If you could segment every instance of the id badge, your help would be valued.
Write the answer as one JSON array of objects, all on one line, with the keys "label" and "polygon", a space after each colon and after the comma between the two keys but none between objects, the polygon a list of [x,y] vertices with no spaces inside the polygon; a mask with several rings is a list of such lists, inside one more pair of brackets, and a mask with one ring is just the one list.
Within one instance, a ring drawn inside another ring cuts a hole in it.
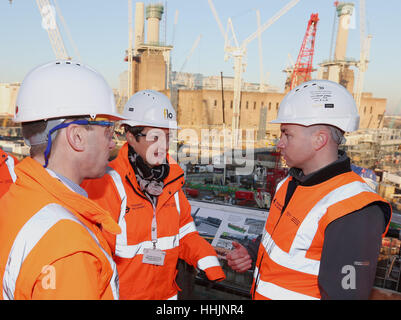
[{"label": "id badge", "polygon": [[151,249],[148,248],[144,249],[144,250],[142,263],[150,264],[162,266],[164,265],[165,254],[167,254],[165,252],[159,249]]}]

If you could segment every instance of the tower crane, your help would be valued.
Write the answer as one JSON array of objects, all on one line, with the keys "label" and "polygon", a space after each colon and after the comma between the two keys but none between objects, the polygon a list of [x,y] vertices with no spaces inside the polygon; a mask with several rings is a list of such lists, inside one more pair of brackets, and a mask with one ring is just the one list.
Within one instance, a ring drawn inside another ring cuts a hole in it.
[{"label": "tower crane", "polygon": [[225,41],[225,47],[224,49],[227,56],[231,56],[234,61],[234,89],[233,108],[232,131],[232,147],[237,147],[239,140],[239,129],[240,103],[242,76],[243,71],[246,65],[243,61],[246,54],[246,49],[248,44],[262,33],[288,11],[297,4],[301,0],[292,0],[273,16],[248,37],[240,44],[238,43],[231,20],[228,21],[229,25],[235,44],[232,46],[228,38],[228,32],[225,32],[212,0],[208,0],[209,5]]},{"label": "tower crane", "polygon": [[[50,4],[49,0],[36,0],[37,5],[40,13],[42,17],[42,27],[47,31],[53,51],[57,59],[64,60],[71,59],[66,49],[56,21],[56,16],[55,7]],[[10,0],[10,4],[13,2]]]},{"label": "tower crane", "polygon": [[202,34],[200,34],[195,41],[189,53],[185,59],[185,60],[182,66],[181,67],[179,72],[181,73],[186,65],[186,64],[191,57],[193,53],[199,44],[200,41],[202,37]]},{"label": "tower crane", "polygon": [[70,59],[66,49],[58,27],[56,22],[54,9],[50,4],[49,0],[36,0],[36,2],[42,17],[42,25],[47,32],[51,43],[52,48],[57,59]]},{"label": "tower crane", "polygon": [[290,86],[290,90],[302,83],[311,79],[311,75],[313,67],[312,63],[313,61],[314,51],[315,39],[317,28],[317,24],[319,20],[317,12],[316,14],[311,14],[310,18],[308,22],[307,28],[302,44],[295,66],[291,76]]},{"label": "tower crane", "polygon": [[179,73],[176,73],[175,81],[176,85],[177,83],[181,83],[184,79],[183,71],[187,63],[191,57],[195,50],[197,48],[202,37],[202,34],[200,34],[196,39],[191,48],[183,63],[178,72]]},{"label": "tower crane", "polygon": [[133,41],[132,22],[132,0],[128,0],[128,50],[127,54],[128,64],[128,73],[127,78],[128,76],[127,87],[127,94],[128,100],[130,96],[131,98],[132,92],[132,72],[133,48],[132,39]]},{"label": "tower crane", "polygon": [[[258,35],[258,44],[259,58],[260,78],[259,91],[262,92],[264,91],[264,87],[263,66],[263,57],[261,32],[259,32]],[[256,9],[258,31],[259,29],[260,31],[261,23],[260,11]]]},{"label": "tower crane", "polygon": [[355,99],[358,109],[360,108],[361,102],[362,93],[364,81],[364,76],[367,69],[370,49],[370,44],[372,35],[366,35],[365,30],[365,0],[360,0],[360,56],[360,60],[358,64],[358,69],[359,69],[357,77],[355,93]]}]

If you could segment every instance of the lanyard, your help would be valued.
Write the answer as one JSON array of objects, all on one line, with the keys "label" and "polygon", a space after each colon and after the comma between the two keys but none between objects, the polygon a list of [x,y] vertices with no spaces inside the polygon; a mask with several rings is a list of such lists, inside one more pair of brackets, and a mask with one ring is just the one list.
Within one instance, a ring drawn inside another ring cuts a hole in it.
[{"label": "lanyard", "polygon": [[156,211],[154,207],[152,222],[151,227],[151,240],[153,245],[153,249],[156,249],[157,237],[157,228],[156,215]]}]

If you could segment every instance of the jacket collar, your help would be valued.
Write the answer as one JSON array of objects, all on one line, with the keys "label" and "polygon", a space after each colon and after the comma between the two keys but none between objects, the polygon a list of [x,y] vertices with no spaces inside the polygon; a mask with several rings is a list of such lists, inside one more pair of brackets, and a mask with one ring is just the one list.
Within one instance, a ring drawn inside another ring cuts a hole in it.
[{"label": "jacket collar", "polygon": [[28,157],[21,161],[20,164],[15,169],[19,178],[17,183],[23,186],[39,188],[43,189],[44,193],[47,193],[57,200],[57,202],[67,209],[71,209],[74,213],[80,215],[94,224],[99,224],[107,231],[113,234],[117,234],[121,233],[121,229],[108,212],[100,207],[97,203],[69,189],[60,181],[49,174],[41,165],[41,164],[29,157]]},{"label": "jacket collar", "polygon": [[301,170],[297,168],[291,168],[289,171],[289,175],[293,177],[297,181],[299,185],[306,186],[312,186],[326,181],[340,174],[352,171],[351,170],[351,164],[349,158],[344,151],[340,150],[338,152],[338,159],[332,163],[316,171],[305,176]]},{"label": "jacket collar", "polygon": [[[119,162],[119,166],[123,166],[124,173],[127,174],[132,183],[134,179],[136,184],[136,179],[134,171],[129,161],[128,156],[128,142],[126,142],[119,151],[118,155],[118,159],[114,160],[114,164],[116,160]],[[169,174],[164,181],[164,185],[166,186],[172,183],[178,179],[181,175],[184,180],[183,176],[184,172],[174,159],[167,153],[167,161],[170,166],[170,170]]]},{"label": "jacket collar", "polygon": [[[159,196],[157,204],[158,207],[162,205],[167,199],[181,188],[185,184],[184,177],[184,172],[174,159],[168,154],[167,156],[167,160],[170,165],[170,169],[169,174],[164,181],[164,186],[162,194]],[[118,166],[120,168],[116,170],[121,171],[120,173],[123,179],[129,179],[129,184],[133,187],[135,192],[147,199],[143,194],[137,182],[135,174],[133,169],[129,161],[128,156],[128,142],[126,142],[121,148],[116,159],[112,161],[112,167]]]}]

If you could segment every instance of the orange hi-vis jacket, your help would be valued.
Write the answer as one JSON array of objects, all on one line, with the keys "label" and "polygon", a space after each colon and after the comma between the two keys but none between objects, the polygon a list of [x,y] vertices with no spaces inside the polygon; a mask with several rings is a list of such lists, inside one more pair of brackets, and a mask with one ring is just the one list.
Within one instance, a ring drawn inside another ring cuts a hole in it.
[{"label": "orange hi-vis jacket", "polygon": [[[377,194],[354,172],[348,172],[336,176],[322,183],[312,186],[298,186],[283,213],[282,211],[289,183],[293,178],[289,176],[278,185],[276,193],[272,203],[259,249],[254,275],[253,290],[256,285],[254,299],[304,300],[309,299],[320,299],[320,293],[318,285],[318,277],[326,227],[335,220],[360,209],[374,202],[378,202],[388,206],[391,213],[391,206]],[[388,224],[386,230],[383,235],[387,232]]]},{"label": "orange hi-vis jacket", "polygon": [[0,198],[7,192],[13,182],[15,182],[16,178],[16,174],[15,173],[14,168],[18,161],[14,156],[8,154],[2,150],[0,148]]},{"label": "orange hi-vis jacket", "polygon": [[[183,171],[169,156],[170,171],[164,182],[163,193],[158,197],[157,206],[155,212],[151,203],[142,192],[137,182],[136,177],[128,158],[128,144],[126,143],[120,150],[117,158],[110,163],[111,170],[103,177],[99,179],[85,181],[83,186],[87,191],[90,198],[96,201],[110,212],[122,229],[122,233],[116,236],[104,233],[114,251],[114,257],[118,270],[120,282],[120,299],[153,300],[175,299],[179,289],[175,282],[177,262],[179,258],[204,271],[210,280],[223,280],[225,276],[218,261],[215,251],[211,245],[197,233],[192,217],[190,205],[182,190],[184,182]],[[144,250],[153,249],[151,228],[154,213],[157,221],[157,239],[156,248],[166,252],[163,266],[143,262]]]},{"label": "orange hi-vis jacket", "polygon": [[118,299],[118,277],[116,267],[111,255],[110,249],[98,226],[113,233],[121,232],[119,227],[106,211],[89,199],[73,191],[58,179],[54,177],[36,161],[29,157],[21,161],[16,168],[17,180],[0,200],[0,278],[1,282],[0,299],[89,299]]}]

